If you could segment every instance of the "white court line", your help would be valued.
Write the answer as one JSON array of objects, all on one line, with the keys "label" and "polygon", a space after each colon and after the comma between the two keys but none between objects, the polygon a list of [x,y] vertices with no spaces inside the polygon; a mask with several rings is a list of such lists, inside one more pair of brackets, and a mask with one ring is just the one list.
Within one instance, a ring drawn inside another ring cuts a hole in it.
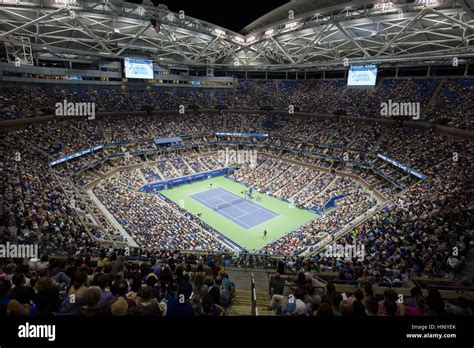
[{"label": "white court line", "polygon": [[[247,215],[253,214],[257,212],[260,212],[258,211],[263,209],[257,209],[251,212],[249,212],[245,214],[241,215],[235,218],[237,218],[238,219]],[[269,219],[264,221],[268,221],[274,218],[275,217],[279,216],[281,214],[273,213],[272,214],[273,216]],[[262,210],[266,212],[268,211]]]},{"label": "white court line", "polygon": [[249,229],[253,229],[264,224],[265,223],[266,223],[280,216],[280,214],[279,214],[277,215],[276,215],[273,217],[269,219],[264,221],[257,225],[255,225]]},{"label": "white court line", "polygon": [[[273,216],[272,218],[281,215],[276,213],[253,202],[249,201],[243,200],[245,203],[249,203],[247,204],[254,209],[252,212],[249,212],[243,215],[251,214],[259,211],[263,211]],[[242,210],[244,209],[239,209]]]},{"label": "white court line", "polygon": [[252,214],[256,212],[258,212],[258,210],[254,210],[254,211],[247,213],[244,214],[237,217],[236,218],[236,219],[240,219],[240,218],[250,214]]},{"label": "white court line", "polygon": [[[266,223],[280,216],[280,214],[274,213],[273,212],[274,216],[264,221],[263,221],[260,223],[251,227],[249,227],[249,229],[253,229],[264,224],[265,223]],[[243,216],[239,216],[239,218],[241,217]],[[248,214],[243,214],[246,215]],[[249,214],[251,214],[250,212]]]},{"label": "white court line", "polygon": [[252,228],[252,227],[230,215],[222,210],[217,210],[218,213],[224,215],[230,220],[240,226],[244,225],[244,229],[245,227],[247,230]]},{"label": "white court line", "polygon": [[236,219],[236,218],[228,214],[221,210],[218,211],[218,212],[223,214],[224,215],[229,219],[238,225],[240,225],[240,226],[244,225],[244,228],[248,229],[254,228],[241,221]]}]

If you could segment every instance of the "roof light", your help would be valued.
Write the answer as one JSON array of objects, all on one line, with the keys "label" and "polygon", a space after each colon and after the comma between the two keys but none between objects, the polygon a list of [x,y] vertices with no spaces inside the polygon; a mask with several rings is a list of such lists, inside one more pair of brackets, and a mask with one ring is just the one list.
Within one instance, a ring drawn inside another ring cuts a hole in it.
[{"label": "roof light", "polygon": [[224,31],[220,29],[214,29],[214,33],[218,36],[224,36],[226,35],[225,31]]},{"label": "roof light", "polygon": [[291,22],[289,23],[288,23],[285,25],[285,29],[293,29],[297,27],[297,25],[298,27],[300,23],[298,22]]},{"label": "roof light", "polygon": [[274,29],[270,29],[266,31],[265,32],[265,36],[272,36],[274,34],[275,30]]}]

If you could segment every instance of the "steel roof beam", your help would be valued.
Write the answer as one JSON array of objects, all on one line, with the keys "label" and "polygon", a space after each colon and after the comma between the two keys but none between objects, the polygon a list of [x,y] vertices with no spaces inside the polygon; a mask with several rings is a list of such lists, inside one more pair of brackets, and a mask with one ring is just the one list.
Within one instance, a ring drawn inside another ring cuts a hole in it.
[{"label": "steel roof beam", "polygon": [[70,11],[66,8],[61,8],[57,10],[49,13],[43,16],[37,18],[33,20],[15,28],[9,31],[0,34],[0,39],[3,39],[11,35],[28,27],[29,26],[34,25],[57,14]]}]

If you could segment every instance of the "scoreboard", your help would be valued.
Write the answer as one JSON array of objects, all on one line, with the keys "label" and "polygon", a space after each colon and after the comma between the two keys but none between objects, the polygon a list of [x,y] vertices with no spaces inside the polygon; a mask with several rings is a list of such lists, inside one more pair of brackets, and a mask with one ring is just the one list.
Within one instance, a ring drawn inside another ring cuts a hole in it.
[{"label": "scoreboard", "polygon": [[375,86],[376,82],[377,72],[378,69],[376,64],[355,64],[350,66],[349,71],[347,85],[350,86]]}]

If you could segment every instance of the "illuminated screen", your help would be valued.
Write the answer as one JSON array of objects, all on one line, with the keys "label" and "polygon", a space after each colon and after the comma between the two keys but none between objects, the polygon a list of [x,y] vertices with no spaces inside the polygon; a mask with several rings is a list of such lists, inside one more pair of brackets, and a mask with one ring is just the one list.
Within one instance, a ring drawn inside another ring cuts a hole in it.
[{"label": "illuminated screen", "polygon": [[125,78],[148,79],[154,79],[153,68],[153,62],[150,60],[141,59],[125,58],[124,62],[125,74]]},{"label": "illuminated screen", "polygon": [[348,81],[348,86],[375,86],[376,82],[377,72],[377,65],[373,64],[362,64],[358,65],[351,65],[349,70]]}]

